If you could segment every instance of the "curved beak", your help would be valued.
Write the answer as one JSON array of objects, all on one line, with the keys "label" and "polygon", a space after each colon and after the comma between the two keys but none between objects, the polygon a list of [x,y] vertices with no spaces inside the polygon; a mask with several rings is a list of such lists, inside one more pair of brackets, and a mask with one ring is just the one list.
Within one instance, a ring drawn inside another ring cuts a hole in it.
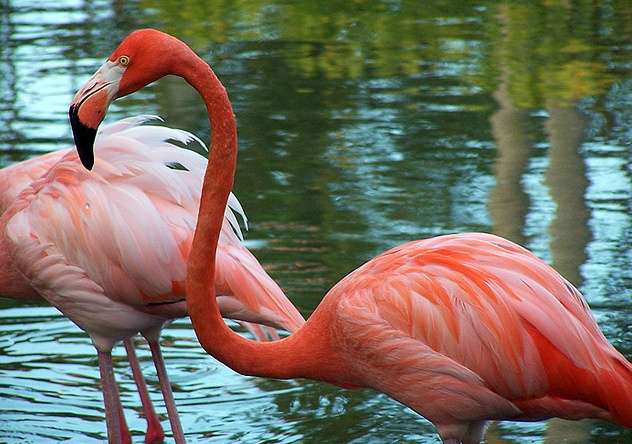
[{"label": "curved beak", "polygon": [[82,163],[86,169],[91,170],[94,163],[94,144],[98,128],[105,115],[110,104],[116,97],[119,85],[124,69],[115,63],[108,61],[78,90],[70,105],[69,116],[76,148]]}]

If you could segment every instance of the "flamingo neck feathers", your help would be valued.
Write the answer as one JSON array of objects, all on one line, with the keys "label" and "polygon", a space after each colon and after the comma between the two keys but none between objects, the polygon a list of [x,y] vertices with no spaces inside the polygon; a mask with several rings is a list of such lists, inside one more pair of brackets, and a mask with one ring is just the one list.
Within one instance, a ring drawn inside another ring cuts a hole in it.
[{"label": "flamingo neck feathers", "polygon": [[179,74],[202,95],[208,111],[212,135],[209,159],[205,175],[196,230],[188,262],[186,289],[187,308],[198,339],[205,351],[241,374],[281,378],[305,377],[309,375],[307,368],[314,368],[314,356],[309,349],[310,341],[306,340],[310,335],[303,334],[302,330],[283,340],[262,343],[246,339],[231,330],[222,319],[216,300],[214,281],[216,249],[229,193],[232,188],[237,158],[237,135],[235,117],[226,91],[209,66],[192,52],[193,61],[189,60]]}]

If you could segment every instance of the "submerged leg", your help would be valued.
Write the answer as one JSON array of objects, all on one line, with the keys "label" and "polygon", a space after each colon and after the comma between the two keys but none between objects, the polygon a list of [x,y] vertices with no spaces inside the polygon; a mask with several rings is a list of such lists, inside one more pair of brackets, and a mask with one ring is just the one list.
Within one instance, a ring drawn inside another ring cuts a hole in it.
[{"label": "submerged leg", "polygon": [[97,350],[101,380],[105,409],[108,440],[108,444],[127,444],[131,443],[131,437],[125,419],[120,399],[117,385],[114,378],[111,351],[103,351]]},{"label": "submerged leg", "polygon": [[171,389],[158,339],[161,331],[159,329],[150,333],[143,333],[149,344],[162,392],[169,418],[174,439],[177,444],[182,444],[186,442]]},{"label": "submerged leg", "polygon": [[128,357],[129,362],[132,372],[140,397],[145,418],[147,422],[147,428],[145,436],[145,444],[158,444],[164,442],[164,432],[159,419],[156,413],[149,395],[145,380],[141,371],[139,362],[136,355],[132,338],[128,338],[124,340],[124,344]]},{"label": "submerged leg", "polygon": [[483,440],[484,435],[488,425],[487,421],[477,421],[479,422],[474,422],[469,425],[467,435],[463,440],[463,444],[480,444]]},{"label": "submerged leg", "polygon": [[125,419],[124,412],[122,406],[119,401],[120,408],[118,413],[121,435],[121,439],[123,444],[132,444],[131,434],[128,427]]}]

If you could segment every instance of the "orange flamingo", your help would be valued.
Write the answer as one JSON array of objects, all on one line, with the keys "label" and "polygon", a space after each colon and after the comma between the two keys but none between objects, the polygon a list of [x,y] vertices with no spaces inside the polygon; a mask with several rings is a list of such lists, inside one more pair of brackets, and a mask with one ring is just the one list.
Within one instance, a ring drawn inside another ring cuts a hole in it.
[{"label": "orange flamingo", "polygon": [[332,288],[303,327],[285,339],[260,344],[243,338],[224,325],[215,297],[216,248],[222,225],[221,213],[233,184],[237,148],[236,123],[226,91],[209,66],[181,41],[161,32],[149,29],[131,32],[110,56],[106,64],[76,97],[71,113],[76,145],[86,168],[93,166],[93,136],[111,101],[133,92],[170,73],[182,77],[200,93],[207,107],[212,133],[211,154],[204,181],[197,226],[189,259],[186,286],[187,305],[198,338],[205,350],[241,374],[281,378],[311,378],[346,387],[369,387],[385,393],[432,421],[445,443],[478,443],[482,438],[487,420],[504,419],[533,421],[556,416],[571,419],[595,417],[632,427],[632,365],[609,344],[596,325],[581,294],[559,274],[527,250],[507,240],[490,234],[470,233],[444,236],[403,244],[369,261]]},{"label": "orange flamingo", "polygon": [[[46,300],[57,307],[90,335],[98,351],[106,404],[109,437],[112,442],[131,442],[113,377],[110,352],[115,341],[123,339],[148,423],[145,442],[162,442],[164,433],[151,403],[130,337],[140,331],[148,340],[176,442],[185,442],[158,342],[162,326],[171,319],[185,316],[184,287],[186,260],[191,243],[206,161],[202,156],[165,142],[171,140],[189,141],[194,137],[186,132],[163,127],[139,125],[151,115],[122,120],[102,129],[95,145],[100,158],[94,174],[85,172],[74,150],[55,152],[11,166],[0,171],[0,206],[3,212],[0,222],[0,294],[19,300]],[[233,212],[227,207],[223,213],[224,220],[218,273],[223,277],[217,281],[219,302],[225,315],[242,321],[258,339],[279,338],[274,329],[251,324],[248,320],[294,331],[305,321],[241,242],[239,226]],[[246,218],[237,200],[232,194],[229,206]]]}]

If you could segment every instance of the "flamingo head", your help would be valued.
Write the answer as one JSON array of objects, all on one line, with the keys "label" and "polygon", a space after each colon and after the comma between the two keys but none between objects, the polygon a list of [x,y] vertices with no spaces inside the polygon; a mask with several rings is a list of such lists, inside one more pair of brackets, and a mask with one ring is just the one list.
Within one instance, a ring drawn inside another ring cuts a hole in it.
[{"label": "flamingo head", "polygon": [[186,64],[192,52],[184,43],[172,36],[154,29],[143,29],[132,32],[124,39],[108,59],[78,91],[70,104],[69,115],[75,144],[84,168],[92,169],[94,162],[94,143],[98,128],[104,118],[111,101],[134,92],[170,73],[178,72],[182,64]]}]

